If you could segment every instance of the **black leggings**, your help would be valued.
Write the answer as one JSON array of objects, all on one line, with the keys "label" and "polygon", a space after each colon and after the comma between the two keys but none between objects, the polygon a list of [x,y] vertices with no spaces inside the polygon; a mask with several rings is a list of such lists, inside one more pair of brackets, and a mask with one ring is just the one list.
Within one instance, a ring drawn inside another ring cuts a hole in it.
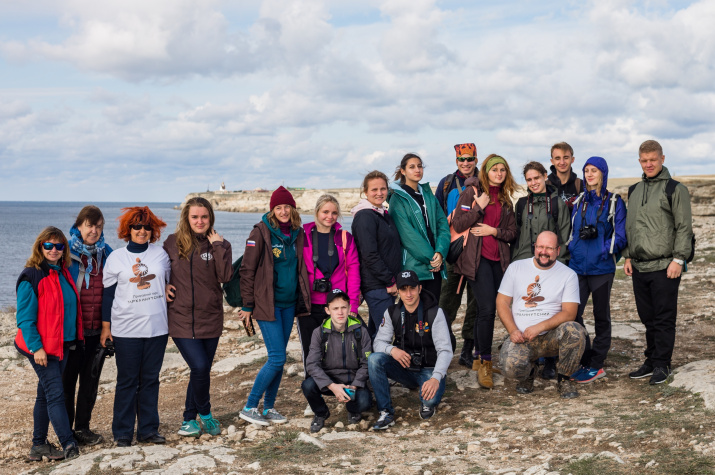
[{"label": "black leggings", "polygon": [[481,256],[478,268],[476,274],[476,279],[468,281],[471,287],[477,303],[477,314],[474,326],[475,356],[491,356],[495,316],[496,312],[496,296],[503,277],[503,273],[500,261],[493,261]]},{"label": "black leggings", "polygon": [[590,276],[579,275],[580,299],[581,303],[578,308],[576,321],[585,327],[583,319],[583,314],[588,301],[589,293],[592,297],[595,332],[595,337],[592,342],[586,332],[586,347],[581,362],[582,366],[598,369],[603,368],[611,343],[610,295],[615,273]]},{"label": "black leggings", "polygon": [[[307,315],[297,318],[296,317],[299,337],[301,343],[304,368],[310,347],[313,331],[323,323],[325,319],[329,317],[325,310],[325,304],[315,304],[311,306],[312,311],[310,315]],[[305,377],[308,378],[307,371],[305,372]]]},{"label": "black leggings", "polygon": [[433,294],[437,301],[440,301],[442,282],[441,272],[435,272],[434,275],[434,279],[422,280],[420,282],[421,287],[422,285],[423,290],[427,290]]}]

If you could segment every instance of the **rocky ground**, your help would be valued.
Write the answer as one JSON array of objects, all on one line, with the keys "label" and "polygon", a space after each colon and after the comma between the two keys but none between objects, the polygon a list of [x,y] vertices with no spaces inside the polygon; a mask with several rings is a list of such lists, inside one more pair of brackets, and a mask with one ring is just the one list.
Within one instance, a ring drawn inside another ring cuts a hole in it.
[{"label": "rocky ground", "polygon": [[[91,427],[105,436],[106,443],[82,450],[80,458],[65,463],[24,462],[31,442],[33,401],[37,380],[30,366],[12,347],[15,329],[13,312],[0,313],[0,378],[3,430],[0,439],[3,473],[64,474],[133,473],[328,473],[595,474],[715,474],[715,317],[712,302],[715,292],[715,217],[712,212],[713,184],[692,187],[697,241],[696,256],[681,284],[673,383],[655,387],[627,378],[627,373],[642,363],[643,330],[636,314],[630,279],[618,270],[612,298],[614,338],[605,369],[609,376],[592,384],[580,386],[581,398],[561,401],[554,382],[537,379],[533,395],[516,395],[513,382],[497,376],[494,390],[479,389],[473,372],[457,365],[456,357],[450,369],[447,394],[435,417],[427,422],[419,419],[416,393],[400,387],[393,388],[398,417],[396,427],[384,432],[372,432],[368,421],[349,427],[345,407],[330,403],[332,415],[323,431],[313,438],[308,431],[311,418],[303,415],[306,403],[300,391],[302,376],[300,349],[295,333],[289,347],[289,357],[276,408],[290,418],[289,424],[265,429],[243,423],[237,416],[247,397],[255,375],[266,358],[261,337],[247,337],[233,312],[229,312],[214,366],[212,386],[213,411],[224,427],[222,436],[187,439],[175,435],[180,425],[188,371],[175,346],[169,343],[162,373],[160,398],[161,432],[169,438],[166,446],[140,445],[117,449],[110,441],[115,368],[111,359],[105,368]],[[495,343],[506,335],[502,327],[497,323]],[[459,335],[464,305],[453,329]],[[374,413],[365,417],[374,422]]]}]

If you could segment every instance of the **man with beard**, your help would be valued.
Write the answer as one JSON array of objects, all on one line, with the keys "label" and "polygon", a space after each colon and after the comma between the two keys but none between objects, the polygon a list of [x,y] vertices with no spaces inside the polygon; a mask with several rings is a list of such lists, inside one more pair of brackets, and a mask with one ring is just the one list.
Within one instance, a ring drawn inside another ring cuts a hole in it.
[{"label": "man with beard", "polygon": [[505,377],[518,380],[516,391],[522,395],[533,392],[534,370],[535,361],[542,357],[559,357],[556,367],[558,376],[558,389],[562,398],[571,399],[579,395],[569,376],[578,369],[580,359],[585,347],[586,336],[584,328],[574,321],[580,301],[578,278],[574,271],[556,260],[560,250],[556,233],[545,231],[537,236],[534,257],[513,262],[507,269],[498,292],[496,304],[499,317],[509,335],[501,347],[500,360]]}]

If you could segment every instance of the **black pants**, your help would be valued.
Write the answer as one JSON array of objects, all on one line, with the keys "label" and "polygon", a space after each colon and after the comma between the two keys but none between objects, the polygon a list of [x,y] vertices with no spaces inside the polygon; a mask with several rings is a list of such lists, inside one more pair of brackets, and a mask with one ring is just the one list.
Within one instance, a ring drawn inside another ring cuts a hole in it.
[{"label": "black pants", "polygon": [[441,272],[437,272],[433,273],[434,279],[421,280],[420,285],[422,286],[423,290],[427,290],[432,293],[435,297],[438,302],[440,300],[442,283]]},{"label": "black pants", "polygon": [[[66,356],[67,362],[62,378],[66,408],[71,428],[74,422],[74,430],[89,429],[92,412],[96,401],[100,375],[92,379],[91,372],[92,363],[97,352],[100,339],[100,335],[85,336],[84,347],[78,343],[74,350],[69,351]],[[77,394],[75,412],[75,391],[79,378],[79,387]]]},{"label": "black pants", "polygon": [[585,327],[583,319],[583,314],[588,301],[589,295],[592,295],[595,332],[595,337],[592,343],[587,332],[586,335],[586,347],[581,360],[581,366],[597,369],[602,369],[611,345],[610,297],[614,274],[609,274],[588,276],[584,275],[578,275],[580,296],[580,304],[577,312],[576,321]]},{"label": "black pants", "polygon": [[637,310],[641,321],[646,326],[646,348],[644,352],[646,359],[645,363],[654,367],[670,367],[675,340],[678,291],[681,278],[673,279],[667,278],[667,270],[642,273],[633,268],[633,287]]},{"label": "black pants", "polygon": [[[302,348],[303,366],[306,367],[306,360],[309,353],[312,334],[314,330],[320,326],[329,316],[325,311],[325,306],[322,304],[316,304],[311,307],[312,309],[311,314],[297,318],[298,333]],[[308,377],[307,372],[305,372],[305,377]]]},{"label": "black pants", "polygon": [[477,269],[475,280],[469,280],[469,284],[475,297],[477,305],[477,314],[474,326],[475,356],[491,356],[492,352],[492,348],[494,325],[496,310],[496,296],[503,277],[503,273],[500,262],[487,259],[482,256]]},{"label": "black pants", "polygon": [[[329,409],[322,395],[334,396],[333,392],[328,389],[322,390],[317,385],[312,377],[309,377],[303,381],[301,386],[303,393],[307,400],[314,414],[319,416],[324,417],[329,413]],[[357,388],[355,392],[355,398],[345,404],[348,411],[353,414],[365,412],[372,406],[372,396],[368,388]]]}]

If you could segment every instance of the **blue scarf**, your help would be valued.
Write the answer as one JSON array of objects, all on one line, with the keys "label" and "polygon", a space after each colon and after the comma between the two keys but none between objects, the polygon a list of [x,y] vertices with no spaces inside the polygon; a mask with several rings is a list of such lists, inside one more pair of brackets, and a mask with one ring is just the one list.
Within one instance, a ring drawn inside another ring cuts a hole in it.
[{"label": "blue scarf", "polygon": [[90,275],[93,269],[93,256],[96,259],[98,266],[105,249],[105,244],[103,231],[99,239],[94,245],[88,245],[84,244],[80,232],[77,227],[73,225],[70,231],[69,245],[72,252],[79,255],[83,255],[87,256],[87,265],[84,278],[86,286],[89,289]]}]

